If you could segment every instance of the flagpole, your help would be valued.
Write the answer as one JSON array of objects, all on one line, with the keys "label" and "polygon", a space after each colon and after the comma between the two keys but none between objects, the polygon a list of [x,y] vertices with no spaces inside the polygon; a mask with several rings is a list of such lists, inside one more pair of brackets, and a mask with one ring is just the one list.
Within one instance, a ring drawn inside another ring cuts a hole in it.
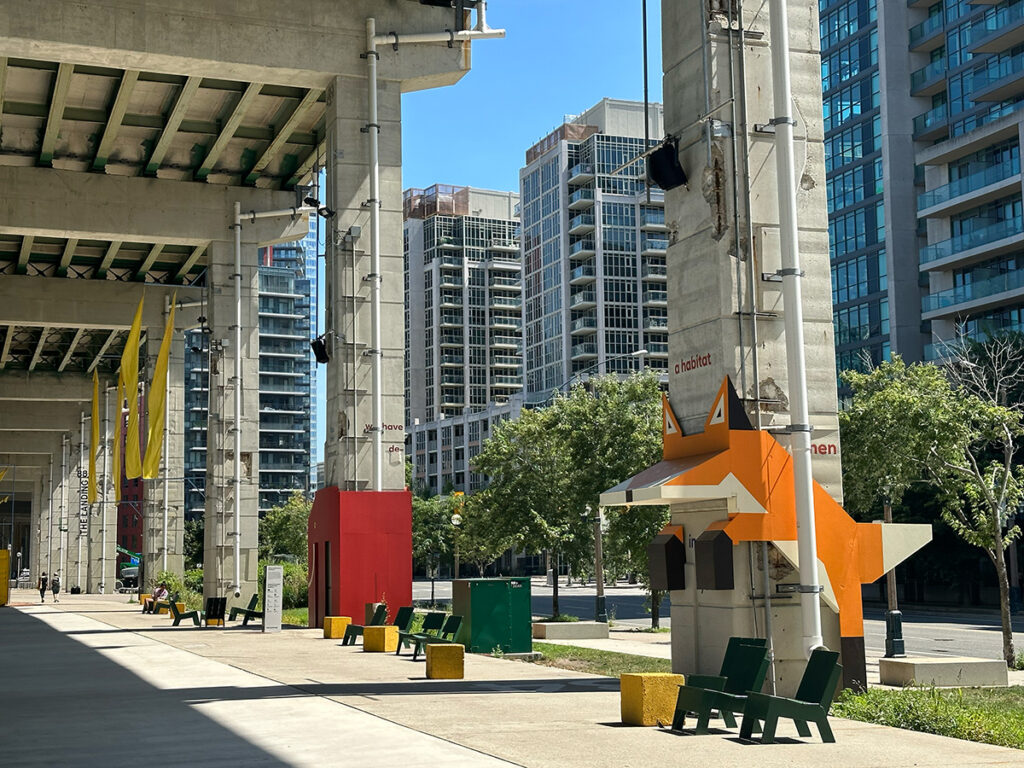
[{"label": "flagpole", "polygon": [[80,442],[79,471],[78,516],[77,555],[76,582],[76,586],[81,587],[82,579],[82,542],[81,519],[81,465],[85,456],[85,415],[83,411],[80,415]]},{"label": "flagpole", "polygon": [[100,594],[105,594],[106,557],[107,533],[107,483],[109,479],[109,463],[108,459],[110,448],[108,440],[110,428],[109,407],[109,386],[104,386],[104,402],[103,455],[103,464],[101,490],[101,533],[100,560],[101,566],[99,588]]},{"label": "flagpole", "polygon": [[163,484],[163,556],[162,560],[164,572],[168,569],[168,518],[169,514],[168,463],[168,453],[169,431],[168,424],[169,412],[168,403],[169,399],[170,369],[169,364],[165,373],[164,406],[163,452],[163,467],[164,471]]}]

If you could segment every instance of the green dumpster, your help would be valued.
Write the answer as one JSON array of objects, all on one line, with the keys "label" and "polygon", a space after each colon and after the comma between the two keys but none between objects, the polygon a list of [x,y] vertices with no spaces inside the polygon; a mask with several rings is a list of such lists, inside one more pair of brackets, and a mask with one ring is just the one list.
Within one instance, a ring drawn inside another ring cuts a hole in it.
[{"label": "green dumpster", "polygon": [[464,617],[458,640],[471,652],[490,653],[499,647],[503,653],[527,653],[532,651],[531,596],[529,577],[461,579],[453,581],[453,601],[452,613]]}]

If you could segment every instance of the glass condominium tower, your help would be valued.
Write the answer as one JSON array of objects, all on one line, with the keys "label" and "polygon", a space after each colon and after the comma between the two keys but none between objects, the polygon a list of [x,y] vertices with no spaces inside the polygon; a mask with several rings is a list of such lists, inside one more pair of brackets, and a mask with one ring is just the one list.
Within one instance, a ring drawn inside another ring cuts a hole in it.
[{"label": "glass condominium tower", "polygon": [[999,331],[1020,329],[1024,315],[1024,281],[1018,268],[1024,253],[1019,152],[1024,101],[1024,1],[943,0],[882,3],[875,0],[819,1],[837,369],[861,367],[868,358],[875,363],[897,352],[909,361],[941,359],[951,342],[964,337],[982,339]]},{"label": "glass condominium tower", "polygon": [[[525,167],[520,170],[524,306],[525,400],[532,403],[545,400],[580,374],[627,373],[644,365],[667,374],[667,326],[666,253],[668,241],[662,190],[646,188],[644,161],[629,162],[644,151],[644,103],[605,99],[579,116],[567,117],[563,124],[527,151]],[[649,133],[652,144],[663,135],[662,105],[651,103]]]}]

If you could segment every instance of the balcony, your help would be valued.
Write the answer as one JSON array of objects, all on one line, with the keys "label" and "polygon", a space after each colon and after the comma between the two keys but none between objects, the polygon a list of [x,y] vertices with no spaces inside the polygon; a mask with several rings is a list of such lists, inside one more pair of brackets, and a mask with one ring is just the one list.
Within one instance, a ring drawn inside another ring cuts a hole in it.
[{"label": "balcony", "polygon": [[506,348],[519,349],[521,342],[519,338],[512,336],[496,335],[492,335],[490,339],[490,346],[493,348]]},{"label": "balcony", "polygon": [[569,209],[574,210],[584,209],[593,207],[595,198],[594,190],[589,188],[581,188],[573,192],[569,197]]},{"label": "balcony", "polygon": [[492,367],[511,368],[521,368],[522,360],[519,356],[497,355],[493,355],[490,362]]},{"label": "balcony", "polygon": [[461,269],[464,262],[462,258],[458,256],[445,255],[435,259],[435,261],[439,263],[442,268],[456,268]]},{"label": "balcony", "polygon": [[640,226],[642,230],[657,231],[668,231],[665,219],[664,209],[657,212],[657,213],[648,211],[641,214],[640,221]]},{"label": "balcony", "polygon": [[641,274],[642,279],[649,280],[655,280],[663,282],[667,280],[667,269],[666,265],[649,264],[642,267]]},{"label": "balcony", "polygon": [[574,360],[597,357],[597,346],[596,342],[582,342],[571,346],[571,359]]},{"label": "balcony", "polygon": [[455,275],[450,272],[442,271],[439,278],[438,285],[442,288],[452,288],[459,289],[463,288],[464,284],[461,274]]},{"label": "balcony", "polygon": [[517,291],[521,290],[521,280],[517,277],[495,276],[491,276],[488,283],[490,287],[505,290],[510,290]]},{"label": "balcony", "polygon": [[988,61],[986,67],[976,70],[972,77],[973,85],[970,97],[976,102],[983,101],[1002,101],[1010,99],[1024,92],[1024,53],[1020,53],[1009,58],[992,57]]},{"label": "balcony", "polygon": [[440,325],[443,327],[461,327],[465,324],[461,313],[442,312],[440,318]]},{"label": "balcony", "polygon": [[667,331],[668,325],[667,317],[654,316],[656,317],[645,317],[643,320],[643,327],[645,331],[649,331],[662,332]]},{"label": "balcony", "polygon": [[912,96],[929,96],[944,90],[946,86],[946,76],[949,68],[944,57],[912,73],[910,79],[910,90]]},{"label": "balcony", "polygon": [[491,270],[516,271],[521,271],[521,263],[519,259],[515,257],[499,257],[490,257],[488,260],[488,265]]},{"label": "balcony", "polygon": [[506,253],[519,253],[519,244],[517,240],[513,239],[492,239],[488,247],[491,250]]},{"label": "balcony", "polygon": [[642,299],[644,305],[667,305],[667,292],[663,290],[648,290],[643,292]]},{"label": "balcony", "polygon": [[930,140],[945,137],[948,132],[948,110],[946,104],[942,104],[914,118],[913,123],[913,138],[917,140]]},{"label": "balcony", "polygon": [[440,341],[441,346],[454,347],[464,347],[464,341],[461,334],[441,334]]},{"label": "balcony", "polygon": [[946,41],[943,33],[944,23],[944,16],[941,12],[912,27],[909,31],[909,44],[910,50],[927,52],[942,45]]},{"label": "balcony", "polygon": [[961,306],[969,303],[974,304],[970,309],[978,309],[984,299],[992,299],[991,304],[1002,303],[1010,298],[1009,294],[1014,293],[1018,295],[1024,290],[1024,271],[1014,270],[990,278],[974,281],[970,284],[933,293],[922,298],[922,313],[934,315],[939,314],[951,314],[957,311]]},{"label": "balcony", "polygon": [[969,50],[973,53],[996,53],[1005,51],[1024,41],[1024,2],[999,9],[993,14],[972,23]]},{"label": "balcony", "polygon": [[594,180],[594,165],[587,163],[577,163],[568,171],[568,183],[575,185],[582,184]]},{"label": "balcony", "polygon": [[463,300],[461,296],[442,293],[440,297],[439,304],[442,308],[463,308]]},{"label": "balcony", "polygon": [[584,309],[596,306],[596,293],[592,290],[582,290],[571,294],[569,303],[571,309]]},{"label": "balcony", "polygon": [[593,240],[587,239],[575,242],[571,244],[569,250],[570,256],[580,258],[595,256],[595,244]]},{"label": "balcony", "polygon": [[523,386],[521,376],[516,376],[496,375],[491,377],[492,386],[496,386],[506,388],[520,388]]},{"label": "balcony", "polygon": [[945,210],[951,202],[967,195],[971,195],[964,205],[974,206],[985,202],[984,195],[975,195],[988,188],[992,188],[991,193],[996,194],[1015,183],[1019,183],[1020,167],[1019,158],[1012,159],[990,166],[972,174],[926,192],[918,196],[918,212],[942,206]]},{"label": "balcony", "polygon": [[594,230],[595,222],[594,214],[589,213],[584,213],[576,216],[569,221],[569,234],[574,236],[579,235],[586,234]]},{"label": "balcony", "polygon": [[450,367],[455,366],[462,366],[464,363],[464,356],[460,354],[445,354],[441,356],[441,365]]},{"label": "balcony", "polygon": [[595,333],[598,325],[597,318],[591,315],[578,318],[572,321],[570,328],[571,335],[578,335],[591,334]]},{"label": "balcony", "polygon": [[463,386],[465,382],[464,380],[464,376],[452,374],[445,374],[440,377],[440,381],[442,385],[453,386]]},{"label": "balcony", "polygon": [[443,393],[439,398],[439,402],[441,406],[462,407],[465,405],[465,396],[448,391]]},{"label": "balcony", "polygon": [[668,239],[643,236],[641,238],[641,255],[664,254],[668,247]]},{"label": "balcony", "polygon": [[490,297],[489,306],[493,309],[498,309],[502,308],[509,309],[519,309],[522,304],[522,299],[517,296],[500,295],[496,294]]},{"label": "balcony", "polygon": [[577,267],[571,270],[569,277],[570,285],[576,285],[590,283],[596,281],[596,269],[594,265],[590,264],[586,264]]},{"label": "balcony", "polygon": [[661,357],[668,356],[668,342],[646,342],[645,347],[648,351],[648,356]]},{"label": "balcony", "polygon": [[520,329],[522,326],[522,321],[520,317],[512,317],[500,315],[492,315],[489,322],[489,326],[492,328],[509,328]]},{"label": "balcony", "polygon": [[920,249],[919,258],[921,266],[940,260],[949,259],[955,256],[976,258],[985,255],[995,255],[999,251],[1013,246],[1024,240],[1024,218],[1015,217],[980,228],[969,233],[931,244]]}]

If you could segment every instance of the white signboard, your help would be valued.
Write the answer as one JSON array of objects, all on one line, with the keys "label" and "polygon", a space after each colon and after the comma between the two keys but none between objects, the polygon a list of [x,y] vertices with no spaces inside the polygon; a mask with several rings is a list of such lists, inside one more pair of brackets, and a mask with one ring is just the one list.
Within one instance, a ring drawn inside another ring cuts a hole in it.
[{"label": "white signboard", "polygon": [[280,632],[282,627],[283,579],[283,566],[267,565],[265,569],[265,585],[263,603],[264,608],[263,627],[263,632]]},{"label": "white signboard", "polygon": [[88,534],[89,530],[89,514],[88,491],[88,470],[78,470],[79,484],[79,528],[80,534]]}]

